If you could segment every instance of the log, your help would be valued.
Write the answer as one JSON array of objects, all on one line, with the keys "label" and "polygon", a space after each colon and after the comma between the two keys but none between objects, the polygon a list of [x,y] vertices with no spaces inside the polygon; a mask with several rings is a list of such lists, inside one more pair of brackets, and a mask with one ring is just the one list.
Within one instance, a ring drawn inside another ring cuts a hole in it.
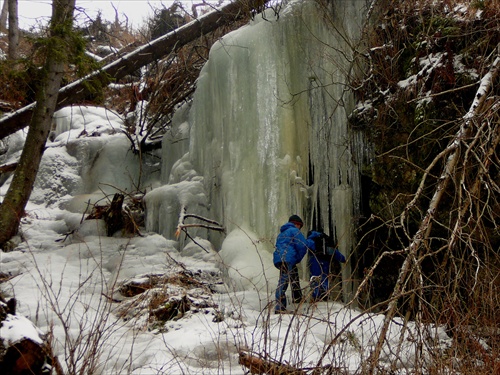
[{"label": "log", "polygon": [[112,202],[106,211],[104,215],[104,219],[106,223],[107,231],[107,236],[110,237],[119,230],[123,229],[124,225],[124,216],[122,210],[124,199],[124,195],[122,194],[116,193],[113,198]]},{"label": "log", "polygon": [[17,162],[15,163],[7,164],[0,166],[0,174],[7,173],[15,171],[16,167],[17,169]]},{"label": "log", "polygon": [[[94,83],[99,83],[103,87],[117,81],[144,66],[175,52],[188,43],[223,26],[230,24],[248,15],[250,10],[261,10],[269,0],[236,0],[189,23],[140,47],[81,79],[63,87],[59,92],[56,110],[82,100],[92,94]],[[32,103],[22,108],[9,114],[0,119],[0,139],[28,126],[36,103]]]},{"label": "log", "polygon": [[270,375],[306,375],[306,371],[287,364],[285,364],[268,360],[242,352],[239,352],[239,364],[249,369],[251,374]]}]

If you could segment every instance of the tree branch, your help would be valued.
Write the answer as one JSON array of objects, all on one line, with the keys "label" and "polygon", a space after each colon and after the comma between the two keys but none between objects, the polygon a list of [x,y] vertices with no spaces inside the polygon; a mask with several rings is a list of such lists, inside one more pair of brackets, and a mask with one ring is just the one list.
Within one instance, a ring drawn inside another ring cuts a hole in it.
[{"label": "tree branch", "polygon": [[287,364],[283,364],[279,362],[267,360],[263,358],[255,356],[243,352],[239,352],[239,364],[248,368],[251,374],[283,375],[305,375],[306,371]]}]

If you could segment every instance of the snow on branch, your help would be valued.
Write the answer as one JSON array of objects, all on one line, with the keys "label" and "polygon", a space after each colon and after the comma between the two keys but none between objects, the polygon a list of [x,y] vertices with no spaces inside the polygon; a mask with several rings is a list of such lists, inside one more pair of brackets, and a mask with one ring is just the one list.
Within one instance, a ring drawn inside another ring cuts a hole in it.
[{"label": "snow on branch", "polygon": [[486,75],[481,79],[479,87],[477,91],[473,102],[468,112],[463,117],[467,124],[477,113],[477,109],[481,106],[497,75],[500,69],[500,56],[497,56],[490,69]]}]

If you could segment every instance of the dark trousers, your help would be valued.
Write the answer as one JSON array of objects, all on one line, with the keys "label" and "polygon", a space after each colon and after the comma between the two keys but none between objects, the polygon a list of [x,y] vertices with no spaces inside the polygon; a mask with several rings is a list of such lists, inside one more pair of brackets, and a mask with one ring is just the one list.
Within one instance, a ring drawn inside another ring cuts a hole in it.
[{"label": "dark trousers", "polygon": [[297,265],[292,265],[284,262],[274,265],[280,270],[280,274],[277,287],[275,296],[276,298],[276,304],[275,311],[281,311],[286,309],[287,302],[286,297],[286,291],[289,284],[291,284],[292,296],[294,302],[300,302],[302,299],[302,291],[301,291],[299,278]]},{"label": "dark trousers", "polygon": [[309,266],[311,278],[312,297],[312,301],[319,301],[328,299],[329,289],[330,259],[322,259],[312,255],[309,259]]}]

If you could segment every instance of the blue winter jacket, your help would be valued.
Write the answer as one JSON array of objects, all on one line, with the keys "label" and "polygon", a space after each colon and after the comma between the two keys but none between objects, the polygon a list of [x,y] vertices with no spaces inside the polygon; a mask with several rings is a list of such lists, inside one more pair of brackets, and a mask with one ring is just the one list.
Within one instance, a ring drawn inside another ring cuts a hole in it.
[{"label": "blue winter jacket", "polygon": [[317,255],[313,252],[316,250],[314,246],[309,248],[312,250],[311,254],[309,258],[309,267],[311,276],[318,276],[323,274],[328,275],[330,271],[330,264],[332,260],[331,257],[336,261],[340,263],[346,263],[346,258],[337,248],[327,247],[327,256],[323,256]]},{"label": "blue winter jacket", "polygon": [[320,234],[314,231],[307,240],[297,227],[292,222],[288,222],[280,228],[280,233],[277,238],[276,243],[275,250],[273,254],[273,261],[275,265],[282,262],[285,262],[292,266],[297,264],[302,260],[306,253],[308,248],[314,246],[313,238],[314,238]]}]

